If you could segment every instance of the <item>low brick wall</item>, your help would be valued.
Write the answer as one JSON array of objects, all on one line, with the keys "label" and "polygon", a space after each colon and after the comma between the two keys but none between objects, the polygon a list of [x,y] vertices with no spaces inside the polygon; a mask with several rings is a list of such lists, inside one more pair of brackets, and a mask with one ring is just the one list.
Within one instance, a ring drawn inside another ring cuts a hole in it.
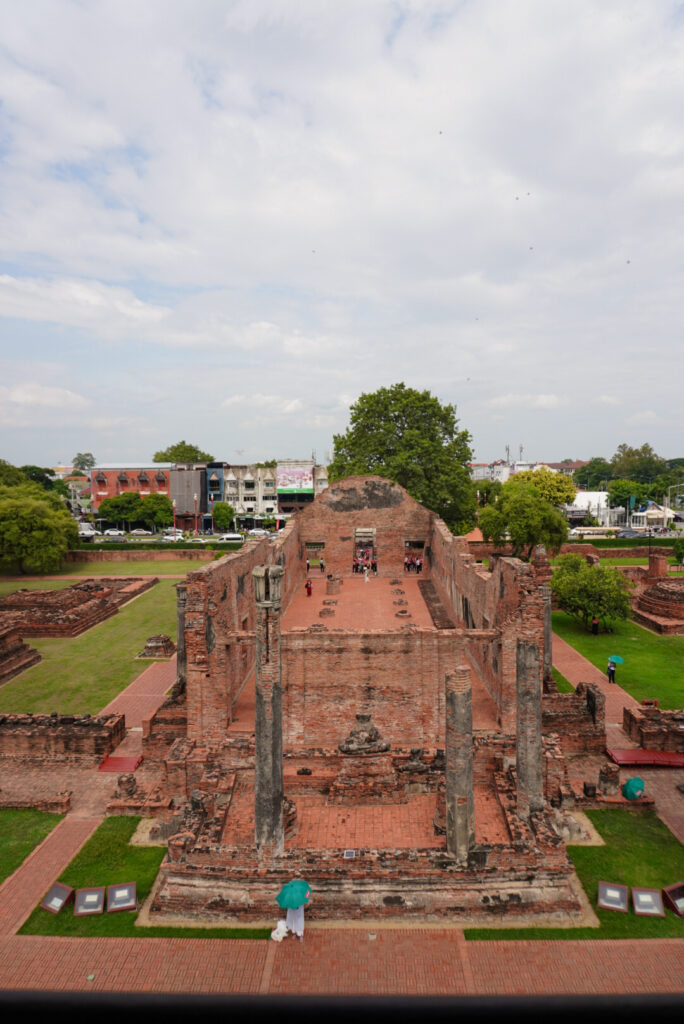
[{"label": "low brick wall", "polygon": [[643,749],[669,752],[684,753],[684,711],[671,711],[654,708],[631,708],[625,707],[623,711],[623,728],[627,735]]},{"label": "low brick wall", "polygon": [[146,764],[162,766],[174,741],[185,736],[187,728],[187,710],[185,696],[178,698],[168,697],[157,711],[142,720],[142,744],[143,754]]},{"label": "low brick wall", "polygon": [[11,714],[0,716],[0,764],[19,766],[31,766],[66,765],[82,767],[95,767],[120,744],[125,736],[125,716],[116,714],[94,717],[87,716]]},{"label": "low brick wall", "polygon": [[201,563],[211,561],[214,557],[217,551],[199,549],[181,550],[169,550],[165,548],[161,550],[143,550],[139,551],[123,550],[100,550],[95,548],[91,550],[76,550],[67,552],[66,559],[67,563],[135,562],[140,561],[166,562],[181,561],[196,561]]},{"label": "low brick wall", "polygon": [[594,684],[580,683],[574,693],[544,694],[542,706],[542,726],[544,734],[555,733],[559,736],[561,748],[564,754],[587,753],[604,753],[606,741],[605,722],[605,696],[599,687]]}]

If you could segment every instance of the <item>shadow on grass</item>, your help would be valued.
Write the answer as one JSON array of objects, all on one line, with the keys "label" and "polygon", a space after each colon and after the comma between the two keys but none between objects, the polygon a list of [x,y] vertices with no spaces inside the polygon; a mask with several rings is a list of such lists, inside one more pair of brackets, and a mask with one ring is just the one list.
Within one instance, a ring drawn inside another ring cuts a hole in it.
[{"label": "shadow on grass", "polygon": [[[58,879],[75,889],[93,886],[104,886],[136,881],[139,906],[149,893],[166,852],[166,848],[130,846],[129,841],[141,819],[136,817],[112,817],[106,819]],[[185,928],[163,927],[138,928],[134,925],[138,914],[129,911],[88,917],[73,917],[73,906],[69,905],[56,916],[37,906],[20,931],[20,934],[83,937],[159,937],[267,939],[271,932],[267,929],[233,928]]]},{"label": "shadow on grass", "polygon": [[600,928],[546,928],[466,929],[465,934],[469,940],[544,940],[684,938],[684,921],[667,908],[665,918],[651,918],[636,916],[630,906],[628,914],[597,909],[596,900],[599,880],[608,881],[626,885],[660,889],[684,879],[684,847],[652,811],[640,812],[617,808],[612,809],[588,810],[587,814],[605,840],[605,846],[568,846],[568,852],[588,898],[600,922]]}]

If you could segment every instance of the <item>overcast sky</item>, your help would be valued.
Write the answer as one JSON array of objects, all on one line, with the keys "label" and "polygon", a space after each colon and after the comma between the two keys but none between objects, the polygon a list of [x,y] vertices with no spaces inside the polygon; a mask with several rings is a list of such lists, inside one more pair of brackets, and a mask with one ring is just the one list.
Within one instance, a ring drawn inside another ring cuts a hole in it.
[{"label": "overcast sky", "polygon": [[402,381],[455,404],[479,462],[516,454],[542,460],[611,456],[619,443],[650,444],[664,457],[684,456],[684,5],[666,0],[394,0],[0,0],[0,456],[16,464],[54,465],[89,450],[101,461],[148,460],[157,449],[183,438],[230,462],[327,454],[357,395]]}]

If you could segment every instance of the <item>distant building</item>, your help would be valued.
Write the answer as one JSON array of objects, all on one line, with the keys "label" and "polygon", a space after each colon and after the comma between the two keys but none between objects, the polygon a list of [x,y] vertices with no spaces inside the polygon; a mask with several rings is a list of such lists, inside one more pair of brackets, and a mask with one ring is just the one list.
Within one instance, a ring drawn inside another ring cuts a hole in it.
[{"label": "distant building", "polygon": [[138,493],[142,499],[151,494],[161,494],[168,497],[170,489],[170,473],[173,467],[173,463],[108,463],[99,465],[90,470],[90,484],[93,510],[97,512],[103,500],[125,493]]},{"label": "distant building", "polygon": [[277,466],[277,486],[278,508],[281,513],[293,513],[309,505],[317,495],[328,487],[327,467],[315,464],[314,460],[289,459],[278,461]]}]

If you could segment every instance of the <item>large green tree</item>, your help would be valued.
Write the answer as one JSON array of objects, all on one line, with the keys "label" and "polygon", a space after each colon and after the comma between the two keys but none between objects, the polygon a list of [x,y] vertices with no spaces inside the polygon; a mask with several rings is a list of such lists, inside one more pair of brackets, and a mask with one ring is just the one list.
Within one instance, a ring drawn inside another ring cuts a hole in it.
[{"label": "large green tree", "polygon": [[611,460],[612,474],[614,479],[622,478],[644,483],[650,482],[667,471],[667,462],[655,453],[650,444],[644,444],[639,448],[631,447],[625,444],[620,444]]},{"label": "large green tree", "polygon": [[42,573],[57,571],[62,567],[68,550],[78,544],[78,530],[76,524],[57,496],[32,483],[27,483],[9,487],[0,487],[0,572]]},{"label": "large green tree", "polygon": [[515,481],[532,484],[541,497],[555,507],[573,503],[577,490],[570,476],[545,468],[541,468],[536,470],[528,470],[516,473],[514,477]]},{"label": "large green tree", "polygon": [[209,462],[214,461],[213,455],[202,451],[199,447],[183,440],[173,444],[163,450],[157,451],[154,455],[153,461],[156,463],[165,462],[174,462],[178,463],[191,462]]},{"label": "large green tree", "polygon": [[130,531],[131,524],[142,520],[143,499],[135,492],[128,492],[111,498],[104,499],[100,504],[97,515],[111,524],[127,523]]},{"label": "large green tree", "polygon": [[648,498],[649,492],[648,486],[629,479],[616,479],[609,482],[608,487],[608,501],[611,508],[621,507],[630,508],[630,498],[635,497],[635,507],[639,507]]},{"label": "large green tree", "polygon": [[577,487],[584,490],[595,491],[602,489],[602,486],[613,477],[613,466],[604,457],[592,457],[586,465],[579,468],[574,475],[574,479]]},{"label": "large green tree", "polygon": [[157,528],[163,528],[172,524],[173,520],[173,507],[172,502],[167,496],[159,494],[151,494],[142,499],[140,513],[138,518],[148,527]]},{"label": "large green tree", "polygon": [[72,460],[72,466],[82,471],[86,471],[92,469],[96,464],[96,460],[91,452],[86,452],[82,453],[80,451]]},{"label": "large green tree", "polygon": [[42,467],[33,465],[25,465],[19,468],[27,479],[41,486],[46,490],[53,490],[55,482],[50,468]]},{"label": "large green tree", "polygon": [[230,503],[218,501],[213,506],[213,519],[215,528],[222,532],[227,532],[232,526],[234,519],[234,510]]},{"label": "large green tree", "polygon": [[500,494],[493,503],[480,511],[478,522],[484,538],[498,545],[510,540],[514,556],[528,561],[536,546],[542,543],[550,552],[556,552],[567,537],[567,523],[561,512],[542,496],[533,483],[518,479],[522,474],[518,474],[505,483]]},{"label": "large green tree", "polygon": [[569,554],[560,557],[549,586],[560,608],[589,630],[594,616],[599,619],[599,628],[603,631],[611,631],[614,621],[628,618],[630,610],[629,592],[633,585],[619,570],[591,565],[578,554]]},{"label": "large green tree", "polygon": [[14,486],[28,482],[27,478],[21,470],[8,462],[4,460],[0,459],[0,486]]},{"label": "large green tree", "polygon": [[469,463],[472,458],[469,432],[458,429],[455,406],[448,404],[444,405],[427,390],[418,391],[400,383],[361,396],[351,407],[349,427],[345,433],[334,436],[334,457],[328,468],[329,480],[334,481],[350,475],[376,474],[402,485],[411,496],[438,514],[455,533],[465,531],[475,524],[475,487],[470,478]]}]

